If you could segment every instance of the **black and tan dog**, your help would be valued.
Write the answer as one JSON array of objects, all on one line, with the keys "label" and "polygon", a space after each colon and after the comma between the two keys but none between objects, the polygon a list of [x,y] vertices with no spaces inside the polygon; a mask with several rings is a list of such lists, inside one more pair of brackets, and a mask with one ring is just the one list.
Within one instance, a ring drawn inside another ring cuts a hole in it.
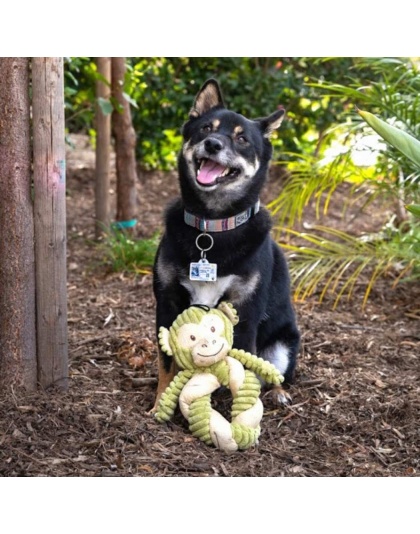
[{"label": "black and tan dog", "polygon": [[[286,262],[279,248],[270,237],[271,221],[269,213],[259,204],[259,195],[266,179],[272,152],[269,135],[280,126],[285,112],[281,109],[265,118],[250,120],[225,108],[218,83],[211,78],[203,86],[196,97],[188,119],[183,128],[184,143],[178,161],[181,197],[169,206],[166,215],[166,229],[159,247],[154,268],[154,291],[157,303],[156,325],[168,328],[180,312],[194,303],[214,307],[222,300],[230,301],[238,311],[240,322],[235,328],[234,346],[257,355],[273,363],[285,377],[286,384],[293,379],[299,344],[299,335],[290,298],[289,278]],[[172,359],[160,354],[159,361],[159,380],[157,401],[173,376]],[[279,390],[279,399],[285,401],[284,392]]]}]

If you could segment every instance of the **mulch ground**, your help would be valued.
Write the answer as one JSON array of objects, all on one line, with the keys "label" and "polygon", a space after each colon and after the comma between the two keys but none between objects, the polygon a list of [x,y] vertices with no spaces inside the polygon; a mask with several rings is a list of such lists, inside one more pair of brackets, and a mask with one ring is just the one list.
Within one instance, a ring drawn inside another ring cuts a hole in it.
[{"label": "mulch ground", "polygon": [[[159,424],[147,413],[153,405],[157,380],[154,304],[151,275],[112,273],[94,239],[94,205],[93,154],[83,139],[75,136],[76,149],[68,149],[68,303],[70,387],[64,394],[53,389],[25,395],[12,390],[0,393],[0,475],[8,477],[23,476],[142,476],[147,477],[216,476],[253,477],[304,476],[418,476],[420,472],[420,330],[419,326],[420,288],[414,285],[401,286],[391,291],[389,280],[377,283],[366,307],[362,309],[362,288],[352,301],[342,301],[335,311],[328,299],[320,305],[315,297],[295,304],[302,336],[302,346],[295,383],[290,389],[293,402],[288,406],[278,406],[268,393],[263,396],[264,414],[259,445],[246,451],[227,455],[193,438],[179,413],[170,424]],[[164,206],[177,191],[177,179],[173,173],[142,173],[139,186],[141,222],[139,237],[148,237],[161,227]],[[218,392],[214,397],[216,408],[223,412],[231,404],[228,392]],[[272,177],[267,187],[265,201],[275,197],[281,186],[280,179]],[[360,212],[354,224],[368,224],[371,216]]]}]

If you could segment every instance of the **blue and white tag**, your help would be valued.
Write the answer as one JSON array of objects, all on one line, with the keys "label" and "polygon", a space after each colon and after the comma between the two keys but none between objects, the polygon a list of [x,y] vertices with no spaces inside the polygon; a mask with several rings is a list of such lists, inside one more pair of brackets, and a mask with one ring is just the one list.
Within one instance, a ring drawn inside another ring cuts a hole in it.
[{"label": "blue and white tag", "polygon": [[196,262],[190,263],[190,275],[189,277],[191,281],[212,282],[217,281],[217,264],[210,263],[204,258]]}]

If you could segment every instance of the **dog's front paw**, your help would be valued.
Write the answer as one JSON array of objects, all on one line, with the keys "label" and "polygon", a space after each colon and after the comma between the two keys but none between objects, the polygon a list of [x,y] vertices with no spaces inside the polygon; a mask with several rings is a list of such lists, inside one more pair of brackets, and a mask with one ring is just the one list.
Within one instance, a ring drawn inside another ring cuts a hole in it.
[{"label": "dog's front paw", "polygon": [[157,395],[155,402],[152,408],[146,412],[147,417],[148,416],[155,417],[156,414],[159,408],[160,400],[161,395]]},{"label": "dog's front paw", "polygon": [[275,403],[280,405],[287,406],[291,404],[292,404],[292,398],[290,394],[280,385],[276,385],[271,388],[268,393],[272,398]]}]

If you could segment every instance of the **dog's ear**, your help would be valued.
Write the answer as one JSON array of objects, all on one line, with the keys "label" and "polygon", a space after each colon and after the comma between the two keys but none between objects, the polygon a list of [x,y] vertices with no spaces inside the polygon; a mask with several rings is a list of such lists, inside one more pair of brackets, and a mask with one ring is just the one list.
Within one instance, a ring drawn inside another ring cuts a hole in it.
[{"label": "dog's ear", "polygon": [[192,108],[189,114],[190,118],[196,118],[202,115],[211,109],[217,107],[224,107],[224,104],[220,88],[218,82],[214,79],[208,79],[204,84],[198,93],[196,97]]},{"label": "dog's ear", "polygon": [[265,137],[270,137],[273,131],[280,127],[284,117],[285,113],[284,108],[280,108],[275,112],[265,118],[257,119],[258,124],[259,123]]}]

